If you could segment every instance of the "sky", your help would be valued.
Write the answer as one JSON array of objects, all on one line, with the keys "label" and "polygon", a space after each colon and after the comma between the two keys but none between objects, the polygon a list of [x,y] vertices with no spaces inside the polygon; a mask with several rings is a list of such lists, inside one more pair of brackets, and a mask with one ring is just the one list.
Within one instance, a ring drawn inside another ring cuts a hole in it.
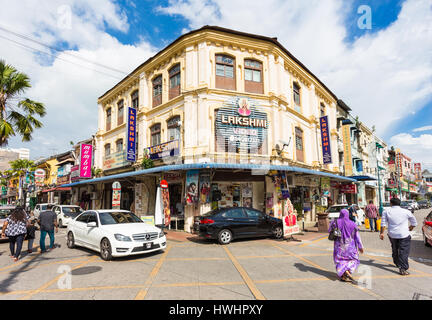
[{"label": "sky", "polygon": [[26,92],[26,96],[45,104],[48,114],[42,119],[44,127],[36,131],[32,142],[24,143],[16,136],[9,141],[10,148],[29,148],[32,159],[68,151],[71,144],[88,138],[97,131],[97,98],[143,62],[183,34],[206,25],[214,25],[275,38],[327,85],[336,95],[350,106],[352,113],[369,127],[375,126],[377,134],[390,146],[394,146],[432,171],[432,0],[269,0],[265,1],[239,0],[169,0],[165,1],[137,0],[38,0],[24,0],[18,1],[0,0],[0,58],[31,77],[32,88]]}]

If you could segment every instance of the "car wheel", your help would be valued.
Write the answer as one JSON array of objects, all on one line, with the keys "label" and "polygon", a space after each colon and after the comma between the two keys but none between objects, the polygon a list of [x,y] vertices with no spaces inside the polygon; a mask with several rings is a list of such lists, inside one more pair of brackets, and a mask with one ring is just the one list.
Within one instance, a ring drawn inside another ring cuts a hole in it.
[{"label": "car wheel", "polygon": [[112,251],[110,243],[108,239],[107,238],[103,238],[101,242],[101,247],[100,251],[101,257],[103,260],[108,261],[112,260]]},{"label": "car wheel", "polygon": [[59,221],[59,227],[62,228],[64,227],[61,219]]},{"label": "car wheel", "polygon": [[423,232],[424,245],[427,247],[431,247],[431,246],[428,242],[426,237]]},{"label": "car wheel", "polygon": [[232,240],[232,233],[231,231],[227,229],[224,229],[220,231],[218,235],[218,241],[221,245],[225,245],[230,243]]},{"label": "car wheel", "polygon": [[72,232],[69,232],[67,238],[67,244],[68,248],[72,249],[75,248],[74,236]]},{"label": "car wheel", "polygon": [[274,227],[272,231],[273,235],[276,239],[281,239],[283,236],[283,230],[282,226],[277,226],[275,227]]}]

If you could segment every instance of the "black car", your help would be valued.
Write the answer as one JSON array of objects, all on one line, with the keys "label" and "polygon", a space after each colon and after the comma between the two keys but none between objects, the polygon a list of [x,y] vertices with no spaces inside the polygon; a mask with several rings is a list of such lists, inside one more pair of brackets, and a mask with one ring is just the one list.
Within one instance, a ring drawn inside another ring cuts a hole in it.
[{"label": "black car", "polygon": [[216,239],[221,244],[229,244],[233,239],[242,238],[264,236],[273,236],[277,238],[283,237],[283,231],[282,220],[265,214],[262,212],[251,208],[241,207],[231,207],[213,210],[201,216],[195,218],[194,230],[202,237],[208,239]]},{"label": "black car", "polygon": [[414,207],[412,206],[413,205],[405,201],[401,201],[400,207],[404,209],[406,209],[410,211],[414,214]]},{"label": "black car", "polygon": [[419,200],[418,203],[420,209],[426,209],[430,208],[430,204],[428,200]]}]

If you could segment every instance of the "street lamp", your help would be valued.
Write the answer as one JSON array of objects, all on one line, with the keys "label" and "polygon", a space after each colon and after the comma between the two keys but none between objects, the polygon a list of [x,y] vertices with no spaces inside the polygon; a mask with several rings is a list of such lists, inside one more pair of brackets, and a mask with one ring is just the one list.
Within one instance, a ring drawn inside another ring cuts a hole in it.
[{"label": "street lamp", "polygon": [[383,209],[381,193],[381,187],[380,174],[380,170],[385,170],[385,168],[379,166],[378,157],[378,153],[379,149],[383,149],[384,147],[380,144],[377,141],[376,144],[376,153],[377,169],[378,185],[379,203],[379,213],[381,217],[382,215]]}]

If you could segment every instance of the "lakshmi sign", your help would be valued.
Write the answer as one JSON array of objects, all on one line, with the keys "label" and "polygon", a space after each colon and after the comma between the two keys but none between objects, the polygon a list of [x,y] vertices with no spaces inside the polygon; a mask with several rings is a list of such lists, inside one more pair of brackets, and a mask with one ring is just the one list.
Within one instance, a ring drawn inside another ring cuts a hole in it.
[{"label": "lakshmi sign", "polygon": [[237,98],[230,99],[225,103],[226,107],[219,109],[215,111],[215,130],[217,146],[217,151],[240,153],[238,152],[253,153],[260,153],[261,150],[267,139],[268,122],[266,113],[258,111],[250,98]]}]

